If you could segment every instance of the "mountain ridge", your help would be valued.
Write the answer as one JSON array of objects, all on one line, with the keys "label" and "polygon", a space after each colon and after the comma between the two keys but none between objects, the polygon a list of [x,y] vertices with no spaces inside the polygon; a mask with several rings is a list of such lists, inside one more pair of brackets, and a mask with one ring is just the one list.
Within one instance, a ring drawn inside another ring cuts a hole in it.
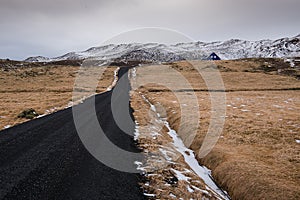
[{"label": "mountain ridge", "polygon": [[167,62],[185,59],[192,59],[196,60],[201,59],[206,59],[213,51],[224,60],[228,60],[257,57],[274,58],[300,57],[300,34],[296,36],[288,38],[289,37],[273,40],[265,39],[263,40],[253,41],[234,39],[224,41],[208,42],[203,42],[199,41],[187,43],[181,43],[168,45],[156,43],[143,43],[115,44],[110,44],[96,47],[92,47],[84,51],[74,52],[70,52],[59,57],[49,58],[43,56],[29,57],[24,61],[31,62],[44,62],[66,60],[74,60],[91,58],[95,58],[103,60],[139,60],[161,62]]}]

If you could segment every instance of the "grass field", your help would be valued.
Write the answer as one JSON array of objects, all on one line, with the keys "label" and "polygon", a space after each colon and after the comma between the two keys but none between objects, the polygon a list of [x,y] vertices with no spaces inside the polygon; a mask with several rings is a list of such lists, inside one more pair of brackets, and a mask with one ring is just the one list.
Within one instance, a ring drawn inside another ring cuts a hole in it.
[{"label": "grass field", "polygon": [[[300,199],[300,150],[298,141],[300,137],[300,81],[293,75],[280,73],[288,68],[277,71],[283,63],[278,60],[251,59],[247,61],[243,60],[235,61],[219,61],[214,63],[213,67],[219,70],[225,86],[226,102],[226,113],[225,120],[224,128],[218,142],[211,152],[205,158],[198,158],[200,163],[210,168],[214,177],[223,189],[227,190],[233,199]],[[186,144],[190,143],[192,130],[193,110],[196,106],[191,101],[192,92],[188,90],[170,92],[169,88],[156,84],[166,79],[166,85],[179,85],[179,89],[183,87],[176,75],[171,73],[169,69],[157,71],[159,66],[144,68],[137,68],[136,79],[146,82],[153,82],[140,87],[137,91],[144,95],[155,105],[162,105],[171,127],[175,129]],[[197,155],[208,129],[213,111],[211,107],[211,100],[205,83],[195,68],[204,70],[203,65],[200,61],[191,61],[190,63],[184,62],[172,63],[166,66],[177,71],[188,80],[194,89],[199,103],[200,125],[196,131],[196,135],[190,147]],[[133,97],[133,106],[136,118],[144,125],[148,119],[144,117],[147,113]],[[181,117],[180,106],[179,102],[191,112]],[[267,63],[273,66],[272,70],[261,67]],[[183,126],[179,127],[180,122],[184,117]],[[184,100],[184,104],[180,102],[178,97]],[[156,80],[151,78],[155,74]]]},{"label": "grass field", "polygon": [[[30,63],[1,61],[0,82],[1,87],[0,90],[0,130],[9,125],[12,126],[28,120],[23,118],[18,118],[18,115],[24,110],[32,108],[39,114],[48,114],[66,108],[72,100],[72,95],[75,79],[78,73],[79,67],[77,64],[72,63],[46,64],[46,65],[34,63],[28,64]],[[109,85],[113,82],[114,76],[114,71],[117,67],[108,67],[97,88],[97,92],[105,91]]]}]

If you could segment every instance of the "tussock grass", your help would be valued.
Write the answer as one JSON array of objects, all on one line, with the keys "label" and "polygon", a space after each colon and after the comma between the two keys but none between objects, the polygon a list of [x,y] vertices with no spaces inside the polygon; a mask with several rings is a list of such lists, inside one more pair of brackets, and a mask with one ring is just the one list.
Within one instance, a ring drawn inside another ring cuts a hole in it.
[{"label": "tussock grass", "polygon": [[[79,67],[77,62],[64,62],[48,64],[38,63],[27,63],[12,61],[1,60],[0,65],[0,129],[7,125],[14,125],[29,120],[25,118],[18,118],[18,115],[26,109],[33,108],[38,114],[47,114],[65,108],[72,99],[72,95],[74,83]],[[107,87],[111,84],[114,78],[114,71],[117,67],[109,67],[104,73],[96,90],[96,92],[100,92],[105,91]]]},{"label": "tussock grass", "polygon": [[[204,158],[197,160],[202,164],[210,168],[214,177],[222,188],[228,191],[232,199],[300,199],[300,149],[295,140],[300,138],[300,115],[300,91],[296,89],[300,87],[300,82],[292,75],[278,73],[278,69],[289,70],[279,59],[245,59],[236,61],[217,61],[215,66],[219,69],[226,88],[226,120],[222,134],[213,150]],[[196,132],[197,134],[190,147],[197,155],[208,129],[212,112],[210,98],[204,81],[188,62],[178,62],[168,65],[172,68],[180,72],[191,84],[196,90],[196,94],[198,98],[200,115],[200,126]],[[167,88],[154,84],[147,84],[139,91],[146,94],[151,99],[152,103],[160,103],[166,111],[168,120],[172,126],[180,135],[184,142],[189,138],[191,132],[188,128],[189,124],[184,124],[185,128],[179,131],[179,123],[182,117],[178,100]],[[165,73],[158,73],[156,78],[161,79],[167,78],[170,82],[178,80]],[[184,95],[188,100],[190,91],[177,91],[179,95]],[[261,64],[271,65],[272,70],[265,70]],[[198,65],[200,61],[191,61],[193,65]],[[138,121],[144,120],[138,117]]]}]

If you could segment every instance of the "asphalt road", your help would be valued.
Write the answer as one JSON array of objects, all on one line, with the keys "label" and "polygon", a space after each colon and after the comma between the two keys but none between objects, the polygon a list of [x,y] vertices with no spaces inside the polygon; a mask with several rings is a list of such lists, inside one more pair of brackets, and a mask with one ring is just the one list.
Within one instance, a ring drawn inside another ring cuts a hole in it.
[{"label": "asphalt road", "polygon": [[[0,132],[0,199],[75,199],[145,199],[138,184],[141,177],[137,174],[121,172],[108,167],[97,160],[86,150],[78,136],[74,123],[71,108],[69,108],[41,118],[4,130]],[[139,152],[135,145],[132,137],[120,130],[113,119],[111,108],[111,101],[112,91],[97,95],[95,98],[95,106],[98,120],[105,133],[113,143],[128,151]],[[121,68],[119,72],[119,77],[125,74],[124,80],[129,84],[127,76],[128,68]],[[127,86],[128,90],[119,95],[128,95],[129,89]],[[134,131],[134,127],[130,125],[129,129]],[[88,120],[85,125],[89,126]]]}]

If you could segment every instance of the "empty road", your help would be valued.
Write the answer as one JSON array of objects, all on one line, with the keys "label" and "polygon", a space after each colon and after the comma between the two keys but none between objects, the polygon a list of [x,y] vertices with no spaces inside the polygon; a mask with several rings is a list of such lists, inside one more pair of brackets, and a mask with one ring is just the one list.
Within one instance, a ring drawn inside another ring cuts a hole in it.
[{"label": "empty road", "polygon": [[[138,184],[141,177],[137,174],[121,172],[108,167],[97,160],[86,150],[78,136],[75,126],[72,113],[72,107],[50,115],[30,121],[2,131],[0,133],[0,199],[65,199],[145,199]],[[139,152],[135,145],[132,137],[126,134],[118,128],[113,118],[111,108],[111,101],[112,91],[100,94],[95,96],[95,108],[99,123],[107,136],[115,144],[128,151]],[[128,68],[125,67],[120,69],[118,77],[125,75],[124,80],[129,84],[127,76]],[[127,95],[128,97],[129,87],[126,87],[128,91],[119,95]],[[134,132],[134,126],[131,125],[130,129]],[[88,120],[84,126],[89,126]]]}]

